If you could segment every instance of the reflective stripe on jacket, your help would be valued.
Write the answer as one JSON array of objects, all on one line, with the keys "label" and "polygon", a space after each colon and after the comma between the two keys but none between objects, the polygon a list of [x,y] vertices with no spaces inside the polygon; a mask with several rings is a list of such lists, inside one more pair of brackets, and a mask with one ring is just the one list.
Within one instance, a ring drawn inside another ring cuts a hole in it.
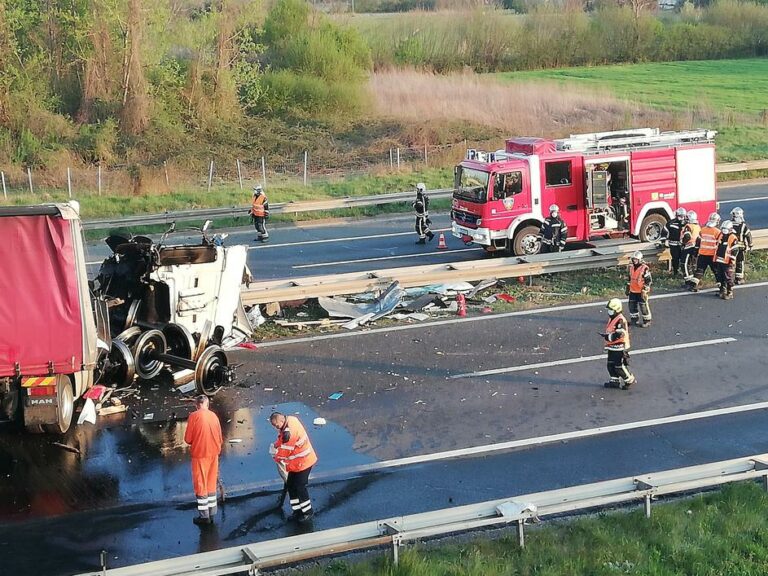
[{"label": "reflective stripe on jacket", "polygon": [[699,256],[714,256],[717,246],[719,238],[721,234],[720,230],[714,227],[706,226],[700,230],[699,245]]},{"label": "reflective stripe on jacket", "polygon": [[731,233],[726,236],[721,236],[721,237],[717,245],[714,261],[717,263],[730,264],[734,256],[734,252],[738,252],[738,246],[737,244],[738,240],[735,234]]},{"label": "reflective stripe on jacket", "polygon": [[265,194],[261,194],[253,198],[251,209],[250,211],[252,215],[257,217],[261,217],[265,216],[265,204],[267,203],[267,199]]},{"label": "reflective stripe on jacket", "polygon": [[622,351],[630,349],[630,338],[626,319],[621,312],[609,319],[604,332],[608,335],[608,340],[605,346],[605,351]]},{"label": "reflective stripe on jacket", "polygon": [[681,240],[685,249],[689,249],[695,247],[697,241],[700,235],[701,229],[699,224],[692,223],[688,223],[684,228],[682,233]]},{"label": "reflective stripe on jacket", "polygon": [[[317,461],[317,456],[313,448],[305,429],[299,420],[293,416],[287,416],[285,425],[278,432],[278,438],[274,445],[277,450],[274,459],[277,463],[284,462],[287,472],[300,472],[314,465]],[[284,441],[286,431],[288,439]]]},{"label": "reflective stripe on jacket", "polygon": [[648,265],[644,263],[641,263],[637,266],[631,263],[629,268],[630,280],[630,292],[635,293],[639,293],[650,284],[650,273]]}]

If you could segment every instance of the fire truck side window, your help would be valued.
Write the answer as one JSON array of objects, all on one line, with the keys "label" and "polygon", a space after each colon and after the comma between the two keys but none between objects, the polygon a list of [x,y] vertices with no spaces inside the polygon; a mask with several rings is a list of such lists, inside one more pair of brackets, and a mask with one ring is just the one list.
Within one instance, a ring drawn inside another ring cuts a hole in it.
[{"label": "fire truck side window", "polygon": [[550,187],[561,186],[570,184],[572,182],[571,169],[571,160],[566,161],[550,162],[545,165],[546,185]]},{"label": "fire truck side window", "polygon": [[522,190],[522,174],[520,171],[517,171],[505,174],[496,174],[494,190],[494,199],[498,200],[513,196],[521,192]]}]

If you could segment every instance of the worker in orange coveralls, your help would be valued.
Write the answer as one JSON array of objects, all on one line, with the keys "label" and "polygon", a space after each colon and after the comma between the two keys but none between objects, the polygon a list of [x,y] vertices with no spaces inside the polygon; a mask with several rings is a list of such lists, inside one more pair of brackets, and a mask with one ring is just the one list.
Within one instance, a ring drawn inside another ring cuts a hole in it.
[{"label": "worker in orange coveralls", "polygon": [[198,515],[192,521],[198,525],[209,525],[213,523],[217,510],[217,499],[218,461],[223,441],[220,422],[216,414],[209,409],[209,400],[207,396],[201,395],[195,399],[197,410],[189,415],[184,441],[191,446],[191,462],[193,485],[197,501]]}]

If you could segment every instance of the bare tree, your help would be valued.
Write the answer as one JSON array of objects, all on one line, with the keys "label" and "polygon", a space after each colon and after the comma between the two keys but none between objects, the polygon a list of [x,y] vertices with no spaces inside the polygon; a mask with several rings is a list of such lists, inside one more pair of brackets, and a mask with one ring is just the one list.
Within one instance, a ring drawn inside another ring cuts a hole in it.
[{"label": "bare tree", "polygon": [[144,26],[143,9],[141,0],[129,0],[129,9],[127,26],[124,35],[124,47],[125,51],[123,77],[123,92],[121,120],[121,128],[124,133],[131,135],[138,135],[145,130],[149,122],[149,105],[146,82],[142,62],[142,39]]}]

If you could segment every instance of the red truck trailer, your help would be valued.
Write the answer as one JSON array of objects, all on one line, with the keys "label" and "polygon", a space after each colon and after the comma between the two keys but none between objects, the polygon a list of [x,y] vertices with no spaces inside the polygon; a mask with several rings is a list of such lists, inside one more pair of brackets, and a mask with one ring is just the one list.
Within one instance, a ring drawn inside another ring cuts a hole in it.
[{"label": "red truck trailer", "polygon": [[505,250],[518,255],[536,254],[540,249],[539,229],[551,204],[557,204],[568,229],[568,242],[586,241],[591,238],[629,236],[645,241],[653,241],[659,238],[663,228],[678,207],[694,210],[705,217],[717,207],[716,188],[714,131],[706,129],[668,132],[647,128],[574,135],[567,138],[554,140],[540,138],[518,137],[507,140],[505,149],[492,153],[469,150],[466,159],[455,168],[455,184],[452,203],[452,234],[465,242],[479,244],[487,251]]}]

